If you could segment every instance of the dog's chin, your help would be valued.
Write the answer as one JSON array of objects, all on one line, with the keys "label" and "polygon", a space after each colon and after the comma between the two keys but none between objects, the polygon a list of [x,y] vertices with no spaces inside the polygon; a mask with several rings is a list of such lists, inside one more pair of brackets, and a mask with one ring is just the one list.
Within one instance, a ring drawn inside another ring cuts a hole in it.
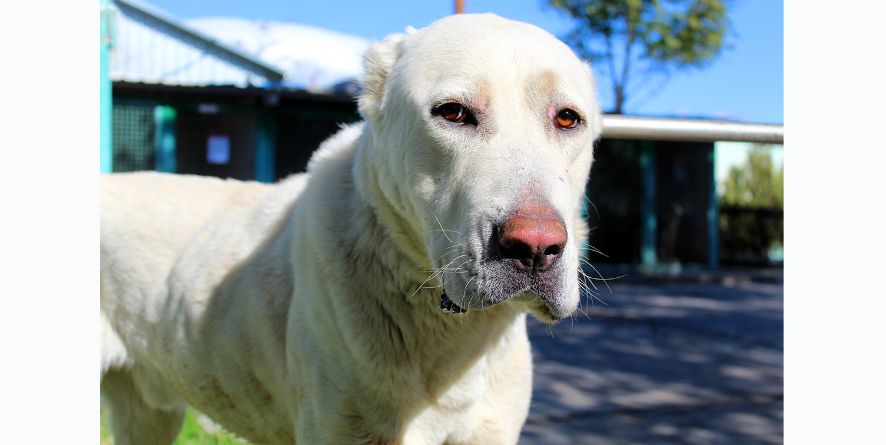
[{"label": "dog's chin", "polygon": [[555,323],[562,319],[572,316],[577,308],[577,304],[572,305],[568,305],[553,304],[537,296],[529,294],[523,294],[513,299],[514,303],[524,305],[527,311],[541,321],[545,323]]},{"label": "dog's chin", "polygon": [[513,261],[499,258],[488,258],[476,264],[465,268],[467,273],[456,273],[452,272],[443,274],[443,291],[439,297],[439,309],[445,313],[458,315],[473,312],[480,312],[507,305],[521,312],[529,312],[542,322],[554,323],[573,314],[577,308],[579,300],[577,282],[570,282],[568,270],[573,270],[573,264],[564,257],[552,267],[542,272],[530,274],[515,267]]},{"label": "dog's chin", "polygon": [[480,311],[485,310],[498,304],[490,300],[479,286],[473,287],[469,290],[470,282],[466,284],[460,283],[455,279],[444,282],[443,291],[440,297],[440,308],[443,312],[460,314],[471,311]]},{"label": "dog's chin", "polygon": [[521,312],[528,312],[544,323],[554,323],[573,314],[577,308],[578,298],[569,298],[569,294],[555,295],[540,295],[530,290],[521,290],[508,295],[503,295],[500,288],[488,288],[490,283],[482,283],[468,291],[464,289],[455,289],[462,285],[456,285],[451,289],[446,284],[440,298],[440,308],[443,312],[455,314],[483,311],[504,305],[509,305]]}]

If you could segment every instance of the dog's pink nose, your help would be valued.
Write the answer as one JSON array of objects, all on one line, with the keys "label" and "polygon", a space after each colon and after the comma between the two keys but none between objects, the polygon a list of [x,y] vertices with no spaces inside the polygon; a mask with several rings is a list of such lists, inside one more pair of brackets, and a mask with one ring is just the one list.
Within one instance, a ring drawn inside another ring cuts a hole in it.
[{"label": "dog's pink nose", "polygon": [[498,241],[501,253],[504,257],[513,259],[518,267],[539,271],[547,271],[562,254],[567,241],[567,234],[565,226],[556,211],[549,207],[534,205],[526,205],[517,209],[515,213],[506,220],[501,228]]}]

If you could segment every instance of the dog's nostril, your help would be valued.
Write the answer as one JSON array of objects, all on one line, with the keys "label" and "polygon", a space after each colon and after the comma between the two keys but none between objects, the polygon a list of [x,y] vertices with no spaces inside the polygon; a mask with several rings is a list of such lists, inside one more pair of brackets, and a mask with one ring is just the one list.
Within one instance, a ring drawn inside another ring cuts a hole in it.
[{"label": "dog's nostril", "polygon": [[534,255],[531,246],[525,243],[517,241],[508,240],[509,242],[502,243],[502,253],[506,258],[519,259],[531,259]]},{"label": "dog's nostril", "polygon": [[558,245],[552,245],[545,249],[544,254],[544,255],[548,256],[557,255],[561,252],[561,247]]},{"label": "dog's nostril", "polygon": [[497,228],[498,234],[498,249],[501,257],[516,260],[514,264],[519,268],[544,271],[550,268],[557,259],[561,256],[567,240],[565,227],[559,219],[545,214],[540,215],[527,212],[519,213],[508,218],[503,225]]}]

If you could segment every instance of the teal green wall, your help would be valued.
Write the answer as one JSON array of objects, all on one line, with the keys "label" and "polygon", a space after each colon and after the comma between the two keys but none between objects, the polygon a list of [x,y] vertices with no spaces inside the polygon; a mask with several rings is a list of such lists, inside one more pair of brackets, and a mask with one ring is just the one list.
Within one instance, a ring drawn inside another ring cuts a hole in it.
[{"label": "teal green wall", "polygon": [[111,23],[111,11],[108,5],[108,0],[100,0],[100,94],[100,172],[109,173],[113,171],[112,119],[112,86],[109,76],[109,55],[112,44]]},{"label": "teal green wall", "polygon": [[274,117],[270,112],[259,111],[257,115],[255,142],[255,180],[269,183],[275,181],[275,165],[276,129]]},{"label": "teal green wall", "polygon": [[641,215],[641,264],[645,267],[654,267],[657,263],[657,211],[656,206],[657,200],[656,185],[657,179],[656,170],[657,166],[656,159],[656,149],[654,143],[649,141],[641,141],[640,161],[642,192]]},{"label": "teal green wall", "polygon": [[159,105],[154,108],[155,132],[155,169],[160,172],[175,173],[177,168],[176,157],[176,136],[175,132],[176,108],[166,105]]}]

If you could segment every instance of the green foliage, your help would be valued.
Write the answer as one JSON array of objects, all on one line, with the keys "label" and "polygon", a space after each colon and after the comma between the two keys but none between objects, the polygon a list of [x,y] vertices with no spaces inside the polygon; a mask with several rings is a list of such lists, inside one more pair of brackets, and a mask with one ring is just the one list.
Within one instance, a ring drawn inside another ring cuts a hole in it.
[{"label": "green foliage", "polygon": [[720,228],[721,260],[733,263],[769,263],[783,261],[783,185],[784,171],[783,166],[776,169],[773,163],[769,147],[765,145],[755,145],[749,153],[747,159],[743,165],[731,167],[719,198],[720,208]]},{"label": "green foliage", "polygon": [[783,167],[775,170],[770,153],[769,147],[765,145],[755,145],[749,153],[747,161],[744,165],[731,167],[720,199],[721,205],[755,207],[783,208],[783,180],[784,174]]},{"label": "green foliage", "polygon": [[609,72],[615,100],[612,112],[621,113],[630,90],[648,84],[649,78],[655,75],[667,75],[670,70],[704,66],[719,55],[724,46],[724,39],[728,26],[724,0],[548,0],[550,5],[564,12],[577,21],[576,26],[566,39],[580,55],[591,60],[605,62]]}]

